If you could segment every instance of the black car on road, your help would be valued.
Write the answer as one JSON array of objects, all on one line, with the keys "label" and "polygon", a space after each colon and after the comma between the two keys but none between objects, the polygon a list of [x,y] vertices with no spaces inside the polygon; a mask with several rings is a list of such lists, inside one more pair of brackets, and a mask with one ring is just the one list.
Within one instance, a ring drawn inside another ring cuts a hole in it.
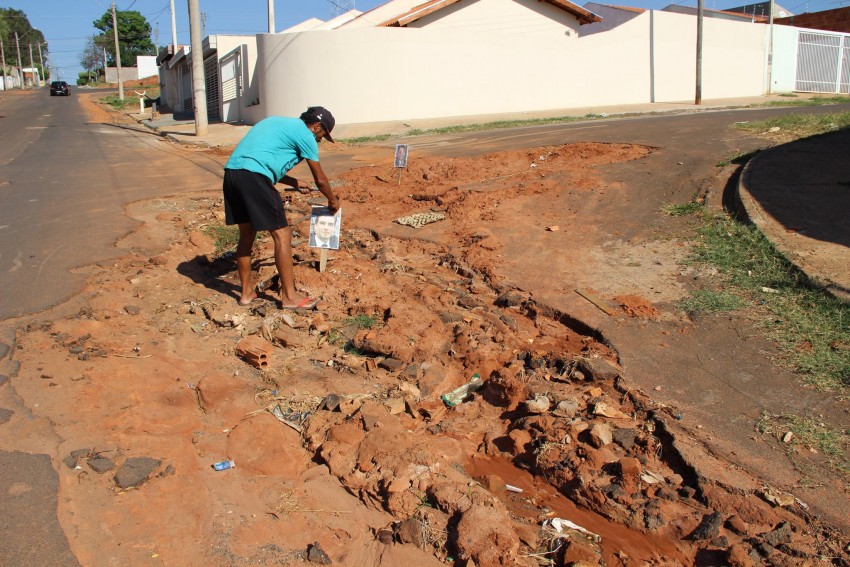
[{"label": "black car on road", "polygon": [[70,91],[67,82],[63,81],[52,81],[50,88],[50,96],[70,96]]}]

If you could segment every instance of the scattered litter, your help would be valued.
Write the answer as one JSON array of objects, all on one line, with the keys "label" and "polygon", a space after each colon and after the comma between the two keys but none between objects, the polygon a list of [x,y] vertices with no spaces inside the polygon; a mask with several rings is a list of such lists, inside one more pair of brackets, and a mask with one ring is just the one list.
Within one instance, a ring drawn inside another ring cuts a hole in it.
[{"label": "scattered litter", "polygon": [[555,232],[559,231],[559,226],[557,225],[554,225],[546,227],[546,230],[551,232]]},{"label": "scattered litter", "polygon": [[445,219],[445,215],[441,213],[431,212],[427,213],[417,213],[396,219],[396,223],[403,225],[410,226],[414,228],[419,228],[422,226]]},{"label": "scattered litter", "polygon": [[310,412],[299,412],[289,409],[285,412],[281,409],[280,405],[276,404],[269,408],[270,413],[282,423],[290,427],[299,433],[303,432],[303,425],[311,415]]},{"label": "scattered litter", "polygon": [[441,397],[442,401],[449,407],[452,407],[462,402],[469,394],[474,392],[481,388],[483,381],[478,373],[475,373],[469,382],[442,396]]},{"label": "scattered litter", "polygon": [[767,287],[761,287],[761,291],[765,293],[771,293],[775,294],[780,292],[779,291],[773,288]]},{"label": "scattered litter", "polygon": [[773,504],[782,507],[792,506],[795,503],[796,499],[791,495],[769,487],[764,487],[762,494],[767,501]]},{"label": "scattered litter", "polygon": [[563,533],[567,529],[574,530],[586,535],[592,539],[596,543],[600,542],[602,537],[568,520],[560,518],[552,518],[544,521],[542,526],[551,528],[559,533]]},{"label": "scattered litter", "polygon": [[505,484],[505,489],[510,492],[519,493],[523,493],[523,489],[513,486],[514,485]]},{"label": "scattered litter", "polygon": [[212,464],[212,468],[217,471],[221,471],[233,468],[235,468],[235,461],[231,460],[222,461]]},{"label": "scattered litter", "polygon": [[789,431],[782,438],[783,443],[787,444],[791,442],[794,436],[793,432]]}]

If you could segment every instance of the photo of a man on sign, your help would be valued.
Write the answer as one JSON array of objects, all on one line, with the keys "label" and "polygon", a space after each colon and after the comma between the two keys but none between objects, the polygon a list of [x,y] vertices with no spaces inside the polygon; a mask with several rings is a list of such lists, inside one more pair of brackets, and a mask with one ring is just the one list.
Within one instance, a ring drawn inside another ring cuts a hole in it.
[{"label": "photo of a man on sign", "polygon": [[406,168],[408,160],[408,144],[397,144],[395,152],[394,167],[397,168]]},{"label": "photo of a man on sign", "polygon": [[341,226],[341,209],[332,214],[327,207],[314,206],[311,210],[311,214],[309,244],[311,248],[321,248],[337,250],[339,247],[339,242]]}]

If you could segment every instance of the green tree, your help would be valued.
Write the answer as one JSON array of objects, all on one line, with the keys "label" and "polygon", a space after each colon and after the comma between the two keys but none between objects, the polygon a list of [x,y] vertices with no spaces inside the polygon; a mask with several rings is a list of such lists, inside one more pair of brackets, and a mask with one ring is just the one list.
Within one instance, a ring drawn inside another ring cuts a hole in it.
[{"label": "green tree", "polygon": [[[122,66],[136,66],[136,55],[156,55],[155,48],[150,38],[152,31],[151,27],[144,16],[138,11],[116,11],[116,16],[120,54]],[[116,62],[114,43],[113,22],[111,10],[107,10],[101,18],[93,22],[94,27],[103,32],[94,38],[97,44],[105,46],[108,54],[108,65],[115,66]]]},{"label": "green tree", "polygon": [[22,66],[29,67],[29,44],[33,45],[33,65],[40,69],[41,74],[44,78],[44,70],[40,68],[40,62],[38,58],[38,44],[42,45],[42,57],[47,65],[49,52],[47,44],[41,31],[32,27],[27,16],[23,11],[11,8],[0,8],[0,37],[2,37],[5,59],[4,63],[8,66],[17,66],[17,46],[15,40],[16,32],[19,39]]}]

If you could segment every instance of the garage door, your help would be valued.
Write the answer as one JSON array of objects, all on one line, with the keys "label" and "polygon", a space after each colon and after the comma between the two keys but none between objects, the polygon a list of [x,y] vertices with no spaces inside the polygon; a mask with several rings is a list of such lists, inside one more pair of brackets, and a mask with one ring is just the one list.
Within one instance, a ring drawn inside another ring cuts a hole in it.
[{"label": "garage door", "polygon": [[797,65],[795,90],[802,92],[835,93],[850,93],[850,35],[820,32],[798,31]]}]

